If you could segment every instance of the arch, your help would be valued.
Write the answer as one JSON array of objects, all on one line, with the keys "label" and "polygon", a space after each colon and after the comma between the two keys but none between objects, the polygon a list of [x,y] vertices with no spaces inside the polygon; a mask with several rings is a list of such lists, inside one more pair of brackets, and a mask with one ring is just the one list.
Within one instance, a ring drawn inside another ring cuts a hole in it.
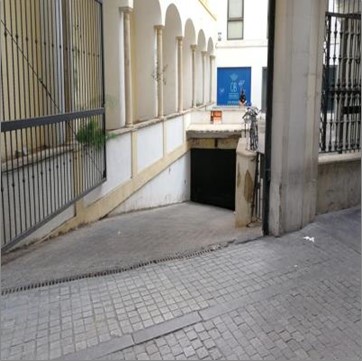
[{"label": "arch", "polygon": [[204,31],[201,29],[198,33],[197,47],[196,56],[196,105],[199,105],[204,104],[204,98],[205,82],[206,74],[204,74],[205,69],[203,67],[203,52],[206,51],[206,43]]},{"label": "arch", "polygon": [[194,25],[191,19],[187,19],[185,25],[183,47],[183,86],[184,84],[183,95],[184,109],[188,109],[192,107],[192,56],[191,45],[194,45],[196,42],[196,33]]},{"label": "arch", "polygon": [[165,20],[165,26],[163,36],[163,53],[164,75],[165,82],[164,83],[164,110],[165,114],[171,114],[177,112],[177,41],[177,37],[182,35],[182,25],[180,15],[175,5],[172,4],[167,8]]},{"label": "arch", "polygon": [[212,100],[213,86],[213,80],[215,76],[212,62],[210,57],[215,54],[214,53],[214,42],[211,36],[208,40],[207,47],[208,58],[206,60],[206,67],[205,72],[206,76],[205,83],[205,96],[206,102],[211,102]]},{"label": "arch", "polygon": [[214,53],[214,43],[212,38],[210,37],[208,41],[207,50],[209,54],[209,55],[213,55]]},{"label": "arch", "polygon": [[156,83],[154,79],[155,73],[155,31],[154,26],[161,24],[162,18],[159,0],[134,0],[134,35],[134,50],[133,54],[142,55],[133,57],[134,73],[134,108],[135,120],[150,119],[156,116],[157,94]]}]

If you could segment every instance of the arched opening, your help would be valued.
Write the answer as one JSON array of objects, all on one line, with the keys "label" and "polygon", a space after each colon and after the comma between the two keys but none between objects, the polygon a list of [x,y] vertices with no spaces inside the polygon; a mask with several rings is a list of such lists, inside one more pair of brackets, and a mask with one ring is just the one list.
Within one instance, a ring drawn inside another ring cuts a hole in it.
[{"label": "arched opening", "polygon": [[206,69],[205,94],[206,92],[205,97],[207,103],[212,101],[213,87],[214,80],[215,76],[213,66],[213,62],[211,58],[211,57],[214,53],[214,44],[212,38],[209,38],[208,43],[207,50]]},{"label": "arched opening", "polygon": [[198,34],[197,46],[196,55],[196,105],[199,105],[204,104],[204,98],[205,84],[204,86],[205,75],[204,73],[205,69],[203,64],[204,60],[203,57],[204,57],[203,53],[206,49],[206,45],[205,36],[203,30],[200,30]]},{"label": "arched opening", "polygon": [[134,0],[134,31],[135,35],[134,42],[134,50],[133,54],[142,54],[142,56],[135,56],[133,59],[133,64],[135,68],[133,73],[135,78],[133,82],[134,90],[134,108],[135,120],[138,121],[156,117],[157,105],[157,91],[155,77],[155,33],[154,26],[162,23],[160,4],[158,0],[146,0],[148,1]]},{"label": "arched opening", "polygon": [[163,43],[163,52],[164,90],[164,114],[170,114],[175,113],[177,109],[177,41],[176,37],[182,35],[182,27],[179,13],[175,5],[171,4],[168,8],[166,14]]},{"label": "arched opening", "polygon": [[183,86],[184,84],[183,93],[184,109],[188,109],[192,107],[192,56],[191,45],[195,44],[196,39],[195,30],[193,23],[189,18],[185,25],[185,29],[183,45]]}]

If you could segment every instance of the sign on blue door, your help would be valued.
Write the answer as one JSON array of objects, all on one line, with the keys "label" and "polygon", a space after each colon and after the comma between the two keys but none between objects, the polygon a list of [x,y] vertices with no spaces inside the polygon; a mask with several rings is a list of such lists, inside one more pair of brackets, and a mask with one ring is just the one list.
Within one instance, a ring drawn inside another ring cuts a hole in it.
[{"label": "sign on blue door", "polygon": [[252,104],[251,103],[251,93],[250,89],[251,85],[251,67],[239,67],[235,68],[217,68],[217,105],[239,105],[239,99],[242,89],[245,93],[248,105]]}]

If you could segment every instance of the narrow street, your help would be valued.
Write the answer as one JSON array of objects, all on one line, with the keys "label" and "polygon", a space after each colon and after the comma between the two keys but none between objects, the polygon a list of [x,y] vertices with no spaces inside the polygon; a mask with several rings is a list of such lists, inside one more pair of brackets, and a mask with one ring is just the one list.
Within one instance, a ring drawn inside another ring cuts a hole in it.
[{"label": "narrow street", "polygon": [[[76,360],[99,359],[124,359],[128,360],[169,359],[256,359],[340,359],[357,360],[361,358],[360,301],[361,290],[360,233],[360,208],[353,208],[317,217],[316,221],[302,230],[279,238],[263,237],[247,243],[234,242],[225,247],[193,256],[174,259],[104,276],[91,277],[22,291],[5,293],[2,297],[1,312],[2,335],[1,354],[3,360],[18,359],[36,360],[49,359]],[[5,271],[14,262],[18,265],[24,255],[4,265]]]}]

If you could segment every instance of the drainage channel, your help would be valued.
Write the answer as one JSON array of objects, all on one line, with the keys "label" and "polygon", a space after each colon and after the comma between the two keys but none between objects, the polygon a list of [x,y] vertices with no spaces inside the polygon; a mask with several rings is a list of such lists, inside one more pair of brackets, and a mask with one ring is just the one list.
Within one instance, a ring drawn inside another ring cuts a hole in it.
[{"label": "drainage channel", "polygon": [[170,261],[187,259],[195,257],[222,249],[234,244],[245,243],[249,241],[238,241],[234,239],[222,243],[209,246],[198,250],[188,251],[181,253],[169,255],[158,259],[138,262],[132,265],[124,267],[116,267],[104,270],[94,271],[76,275],[36,282],[24,285],[6,288],[1,291],[1,295],[7,295],[13,293],[30,290],[53,285],[89,278],[94,278],[126,272],[148,266],[148,265],[164,263]]}]

